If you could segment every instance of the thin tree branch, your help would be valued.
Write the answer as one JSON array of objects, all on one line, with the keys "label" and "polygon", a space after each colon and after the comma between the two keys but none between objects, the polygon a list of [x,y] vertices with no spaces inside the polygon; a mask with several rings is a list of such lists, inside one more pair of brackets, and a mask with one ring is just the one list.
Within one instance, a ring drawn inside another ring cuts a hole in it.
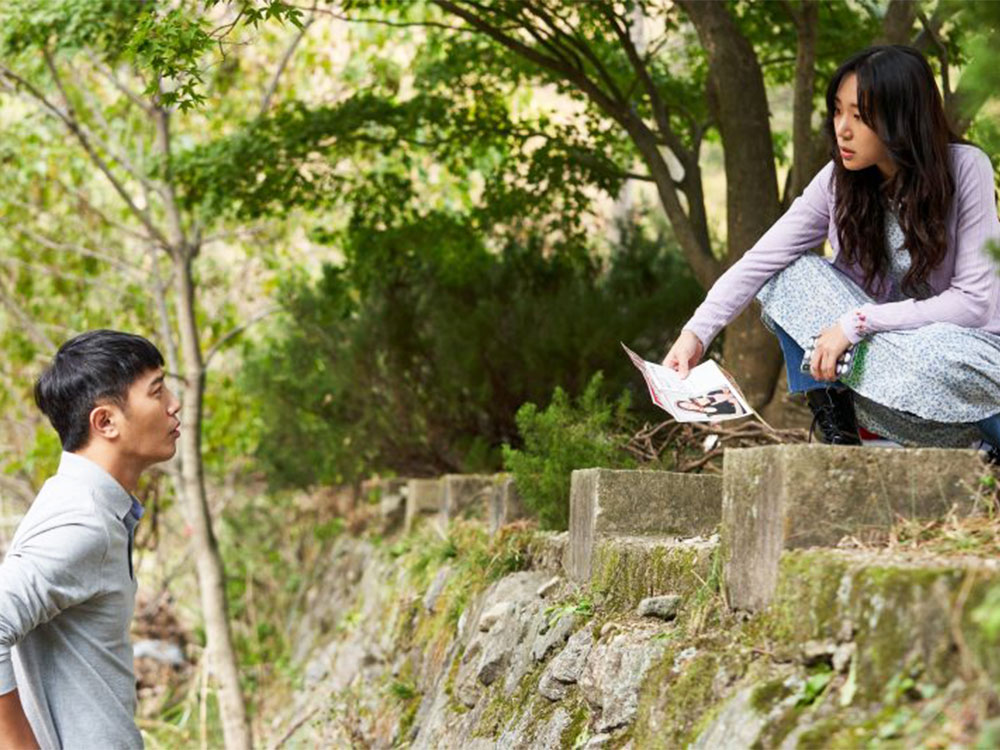
[{"label": "thin tree branch", "polygon": [[204,360],[204,370],[208,368],[210,362],[217,353],[231,340],[242,333],[248,328],[259,321],[283,309],[280,305],[275,305],[267,308],[254,315],[242,324],[232,329],[222,336],[208,351]]},{"label": "thin tree branch", "polygon": [[933,44],[931,29],[937,35],[946,21],[961,10],[962,4],[955,2],[939,3],[930,17],[928,25],[922,25],[922,30],[912,39],[911,45],[923,52],[928,51]]},{"label": "thin tree branch", "polygon": [[[657,136],[634,111],[620,104],[583,71],[578,70],[564,61],[544,53],[506,32],[486,18],[492,18],[490,9],[471,1],[433,0],[435,5],[465,21],[485,36],[545,70],[558,75],[573,85],[612,120],[626,131],[644,159],[654,179],[660,199],[687,258],[700,282],[707,287],[717,278],[723,267],[711,252],[706,227],[694,224],[680,202],[675,181],[660,151]],[[487,17],[481,17],[472,9],[477,9]]]},{"label": "thin tree branch", "polygon": [[160,335],[166,349],[167,366],[170,373],[180,391],[179,395],[183,397],[184,378],[180,374],[180,361],[176,342],[172,330],[166,294],[167,286],[160,274],[156,248],[151,245],[147,245],[147,252],[152,267],[151,274],[153,297],[159,319]]},{"label": "thin tree branch", "polygon": [[622,106],[600,88],[585,72],[575,69],[563,60],[544,54],[507,33],[499,27],[486,22],[465,8],[450,0],[433,0],[433,2],[444,10],[461,18],[477,30],[507,48],[548,71],[557,73],[574,83],[613,119],[621,125],[625,125],[629,115]]},{"label": "thin tree branch", "polygon": [[[591,64],[607,87],[613,98],[624,104],[625,100],[620,89],[600,59],[593,51],[590,46],[578,38],[571,27],[569,32],[559,29],[552,16],[542,8],[542,4],[526,6],[526,10],[535,14],[557,34],[578,50]],[[567,23],[563,18],[563,24]]]},{"label": "thin tree branch", "polygon": [[0,256],[0,265],[5,265],[11,267],[20,267],[41,273],[54,278],[63,279],[90,286],[106,285],[106,280],[100,277],[86,276],[66,271],[59,268],[31,262],[12,256]]},{"label": "thin tree branch", "polygon": [[657,127],[664,142],[674,153],[684,166],[686,174],[690,168],[692,155],[684,146],[670,125],[669,112],[637,50],[627,27],[618,25],[619,20],[612,8],[602,5],[602,10],[624,50],[650,101]]},{"label": "thin tree branch", "polygon": [[397,28],[408,28],[417,27],[434,28],[462,32],[475,32],[474,28],[470,26],[460,27],[432,21],[414,22],[398,22],[369,17],[357,18],[349,17],[330,9],[302,6],[289,4],[288,7],[296,8],[305,11],[313,11],[318,14],[328,16],[344,22],[387,26]]},{"label": "thin tree branch", "polygon": [[193,258],[198,254],[199,248],[195,243],[189,243],[183,225],[183,218],[176,197],[172,168],[172,146],[170,126],[170,112],[157,104],[154,115],[157,137],[157,142],[164,165],[164,203],[170,235],[169,252],[179,258],[186,256]]},{"label": "thin tree branch", "polygon": [[[43,51],[46,65],[61,95],[66,113],[76,124],[80,131],[93,143],[100,147],[109,157],[126,171],[134,179],[146,185],[156,192],[160,193],[160,188],[147,178],[140,170],[135,167],[124,153],[120,153],[109,143],[104,139],[98,136],[83,123],[71,101],[55,62],[47,49]],[[85,96],[90,100],[93,106],[91,112],[99,121],[109,136],[114,136],[111,127],[100,111],[100,106],[86,86],[81,85],[74,69],[70,66],[70,71],[75,80],[77,90],[83,91]]]},{"label": "thin tree branch", "polygon": [[292,57],[308,30],[316,20],[316,2],[314,2],[309,16],[298,30],[292,41],[284,52],[273,77],[263,96],[258,116],[264,116],[269,109],[273,97],[276,92],[278,84]]},{"label": "thin tree branch", "polygon": [[265,230],[261,227],[253,227],[242,230],[223,231],[207,235],[200,241],[203,246],[222,241],[235,240],[255,237],[265,233]]},{"label": "thin tree branch", "polygon": [[941,72],[941,81],[944,104],[946,111],[950,111],[951,107],[951,100],[953,93],[951,89],[949,77],[949,57],[947,48],[924,11],[920,10],[918,14],[919,19],[923,28],[928,34],[936,49],[940,60]]},{"label": "thin tree branch", "polygon": [[4,287],[0,284],[0,302],[20,323],[22,328],[35,343],[47,353],[54,353],[58,347],[41,328],[37,326],[32,317],[25,312]]},{"label": "thin tree branch", "polygon": [[583,74],[586,70],[583,61],[577,53],[565,47],[549,29],[544,33],[530,22],[526,22],[515,15],[499,10],[496,12],[501,12],[514,23],[512,29],[526,32],[545,49],[552,53],[555,58],[561,60]]},{"label": "thin tree branch", "polygon": [[24,226],[15,226],[12,230],[48,248],[56,251],[73,253],[105,262],[118,270],[131,275],[145,276],[145,270],[141,267],[110,255],[89,249],[81,245],[74,243],[56,241]]},{"label": "thin tree branch", "polygon": [[166,239],[155,225],[147,212],[138,207],[131,196],[111,170],[109,166],[95,150],[86,135],[80,128],[75,119],[48,100],[46,96],[32,84],[9,68],[0,63],[0,75],[29,92],[42,108],[60,120],[81,145],[89,158],[105,176],[128,207],[156,240],[167,246]]},{"label": "thin tree branch", "polygon": [[88,55],[89,60],[94,69],[106,79],[133,103],[148,115],[152,115],[152,106],[133,90],[118,78],[111,69],[92,56]]},{"label": "thin tree branch", "polygon": [[115,229],[143,242],[150,242],[153,238],[149,235],[138,231],[108,217],[101,209],[96,206],[82,190],[70,186],[57,177],[50,177],[67,195],[75,197],[82,205],[85,210],[94,215],[108,227]]},{"label": "thin tree branch", "polygon": [[222,24],[209,32],[209,36],[214,38],[217,33],[225,29],[224,33],[220,34],[217,38],[219,42],[231,33],[243,16],[245,11],[240,10],[236,15],[232,22],[228,23]]}]

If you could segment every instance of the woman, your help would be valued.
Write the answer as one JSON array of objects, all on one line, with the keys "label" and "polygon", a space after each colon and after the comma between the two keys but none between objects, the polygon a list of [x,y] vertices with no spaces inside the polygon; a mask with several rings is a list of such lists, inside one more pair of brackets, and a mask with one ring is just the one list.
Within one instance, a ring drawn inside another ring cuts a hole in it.
[{"label": "woman", "polygon": [[709,415],[741,415],[745,412],[729,388],[723,388],[711,391],[701,396],[675,402],[676,407],[692,412]]},{"label": "woman", "polygon": [[[764,321],[779,339],[786,361],[790,392],[804,392],[827,443],[860,444],[857,425],[906,445],[966,446],[981,437],[1000,448],[1000,277],[986,245],[1000,238],[992,167],[986,153],[958,138],[949,128],[930,66],[920,52],[904,46],[876,46],[858,53],[839,68],[828,85],[826,128],[833,156],[781,219],[736,263],[718,279],[663,360],[684,378],[717,333],[756,297],[762,303]],[[835,373],[838,358],[855,342],[853,369],[837,381]],[[828,239],[835,255],[832,263],[808,251]],[[817,334],[808,375],[799,371],[804,349]]]}]

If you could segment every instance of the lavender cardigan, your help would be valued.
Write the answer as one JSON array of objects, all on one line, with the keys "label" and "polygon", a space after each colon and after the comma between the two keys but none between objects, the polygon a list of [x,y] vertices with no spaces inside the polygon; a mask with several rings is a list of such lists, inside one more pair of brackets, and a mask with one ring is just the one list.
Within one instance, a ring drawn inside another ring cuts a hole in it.
[{"label": "lavender cardigan", "polygon": [[831,310],[831,325],[838,316],[847,337],[854,343],[867,333],[914,328],[941,321],[1000,334],[1000,277],[997,266],[983,247],[990,240],[1000,240],[1000,221],[997,214],[992,165],[986,154],[972,145],[952,144],[949,151],[957,191],[947,219],[948,251],[939,265],[931,271],[928,281],[934,296],[921,300],[887,302],[882,292],[865,288],[862,269],[840,259],[840,247],[834,220],[833,161],[819,172],[783,216],[750,249],[717,280],[684,328],[696,334],[706,348],[719,331],[745,309],[766,281],[804,253],[828,238],[834,253],[834,266],[867,291],[876,302],[853,310]]}]

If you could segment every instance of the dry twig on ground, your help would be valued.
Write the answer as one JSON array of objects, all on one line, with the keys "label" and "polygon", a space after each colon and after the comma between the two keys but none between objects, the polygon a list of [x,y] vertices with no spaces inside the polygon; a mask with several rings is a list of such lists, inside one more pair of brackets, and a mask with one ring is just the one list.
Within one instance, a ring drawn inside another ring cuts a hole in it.
[{"label": "dry twig on ground", "polygon": [[755,421],[703,423],[681,423],[670,419],[656,424],[646,424],[630,438],[623,448],[641,463],[661,462],[666,455],[673,454],[673,470],[683,472],[705,471],[720,472],[722,467],[714,459],[720,458],[725,448],[807,442],[808,431],[800,429],[774,429]]}]

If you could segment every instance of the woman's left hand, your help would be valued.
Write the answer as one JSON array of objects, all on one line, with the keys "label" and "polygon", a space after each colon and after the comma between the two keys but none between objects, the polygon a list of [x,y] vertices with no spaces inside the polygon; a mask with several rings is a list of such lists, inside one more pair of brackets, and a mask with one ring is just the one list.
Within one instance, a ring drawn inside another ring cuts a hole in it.
[{"label": "woman's left hand", "polygon": [[820,334],[816,341],[810,365],[810,372],[813,378],[822,381],[833,381],[837,379],[836,370],[837,360],[850,347],[850,342],[845,335],[839,323],[835,323]]}]

